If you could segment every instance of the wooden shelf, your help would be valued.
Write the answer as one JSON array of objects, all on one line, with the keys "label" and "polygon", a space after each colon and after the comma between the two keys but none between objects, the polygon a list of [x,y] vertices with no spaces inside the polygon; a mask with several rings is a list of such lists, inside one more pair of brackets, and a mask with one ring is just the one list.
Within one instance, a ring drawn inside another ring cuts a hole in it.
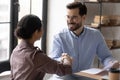
[{"label": "wooden shelf", "polygon": [[[103,9],[102,4],[102,3],[106,3],[104,4],[111,3],[120,3],[120,0],[118,1],[105,1],[101,0],[97,0],[95,1],[84,1],[84,3],[86,3],[95,4],[93,3],[97,4],[95,3],[100,4],[99,7],[100,5],[99,10],[100,15],[99,13],[100,19],[98,19],[98,21],[94,21],[93,19],[93,23],[89,24],[85,24],[91,27],[92,28],[98,29],[101,30],[103,28],[107,28],[112,27],[113,28],[120,27],[120,25],[119,20],[117,23],[116,20],[114,22],[113,19],[112,20],[111,16],[115,16],[113,15],[112,14],[109,19],[111,21],[106,23],[107,24],[103,23],[105,24],[101,24],[101,22],[98,22],[101,21],[102,11],[102,7]],[[110,50],[116,49],[120,49],[120,40],[112,40],[110,41],[109,39],[107,44]],[[120,15],[119,14],[119,16],[120,16]],[[118,17],[117,18],[118,20]]]},{"label": "wooden shelf", "polygon": [[120,46],[113,46],[109,49],[111,50],[116,49],[120,49]]},{"label": "wooden shelf", "polygon": [[120,25],[100,25],[100,27],[120,27]]},{"label": "wooden shelf", "polygon": [[113,40],[113,47],[112,45],[111,49],[120,49],[120,40]]},{"label": "wooden shelf", "polygon": [[102,28],[107,27],[105,28],[110,27],[120,27],[120,25],[102,25],[96,26],[88,25],[91,26],[93,28],[98,29],[104,27]]},{"label": "wooden shelf", "polygon": [[120,40],[105,40],[107,45],[108,46],[110,50],[116,49],[120,49]]},{"label": "wooden shelf", "polygon": [[101,25],[101,27],[120,27],[120,25]]}]

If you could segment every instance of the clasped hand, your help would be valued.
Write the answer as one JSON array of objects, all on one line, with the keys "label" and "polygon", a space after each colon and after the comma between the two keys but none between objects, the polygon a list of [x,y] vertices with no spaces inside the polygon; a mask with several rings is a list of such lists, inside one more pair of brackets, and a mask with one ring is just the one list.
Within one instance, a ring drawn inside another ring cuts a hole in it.
[{"label": "clasped hand", "polygon": [[61,59],[62,63],[68,65],[72,65],[72,57],[71,57],[66,53],[62,53]]},{"label": "clasped hand", "polygon": [[116,60],[115,61],[111,61],[110,64],[112,64],[112,68],[120,68],[120,62]]}]

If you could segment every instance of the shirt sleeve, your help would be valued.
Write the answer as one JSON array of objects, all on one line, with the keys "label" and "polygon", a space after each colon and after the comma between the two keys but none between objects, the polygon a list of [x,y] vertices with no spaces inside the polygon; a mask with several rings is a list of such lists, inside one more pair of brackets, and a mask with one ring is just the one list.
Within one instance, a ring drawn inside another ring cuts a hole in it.
[{"label": "shirt sleeve", "polygon": [[36,70],[41,71],[47,73],[54,74],[58,74],[56,75],[62,76],[67,74],[71,74],[72,72],[71,66],[69,65],[65,65],[57,61],[50,58],[46,55],[42,53],[39,51],[33,56],[35,56],[34,61],[35,65],[38,69]]},{"label": "shirt sleeve", "polygon": [[107,66],[110,61],[114,61],[115,60],[112,55],[108,47],[107,46],[106,42],[105,42],[104,38],[100,32],[99,31],[97,36],[98,38],[97,39],[98,41],[97,54],[100,60],[104,65],[105,66]]},{"label": "shirt sleeve", "polygon": [[57,60],[58,61],[62,60],[61,59],[60,57],[63,52],[62,48],[62,44],[58,35],[55,35],[53,39],[52,48],[50,51],[49,56],[50,57],[53,59]]}]

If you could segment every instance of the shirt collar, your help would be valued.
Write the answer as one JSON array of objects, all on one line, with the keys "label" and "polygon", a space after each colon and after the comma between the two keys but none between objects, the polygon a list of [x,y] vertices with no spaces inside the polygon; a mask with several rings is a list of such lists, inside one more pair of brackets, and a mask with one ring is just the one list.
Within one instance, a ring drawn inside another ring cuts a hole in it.
[{"label": "shirt collar", "polygon": [[78,36],[77,36],[71,31],[70,30],[71,35],[75,38],[78,38],[84,35],[86,31],[85,27],[83,27],[83,32]]}]

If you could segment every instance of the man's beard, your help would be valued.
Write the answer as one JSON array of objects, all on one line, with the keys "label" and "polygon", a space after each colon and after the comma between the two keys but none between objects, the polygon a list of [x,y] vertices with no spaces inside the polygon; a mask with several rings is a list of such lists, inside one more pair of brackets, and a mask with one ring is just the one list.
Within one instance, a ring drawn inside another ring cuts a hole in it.
[{"label": "man's beard", "polygon": [[68,23],[68,27],[70,31],[75,31],[79,29],[82,25],[80,22],[80,24],[72,23]]}]

